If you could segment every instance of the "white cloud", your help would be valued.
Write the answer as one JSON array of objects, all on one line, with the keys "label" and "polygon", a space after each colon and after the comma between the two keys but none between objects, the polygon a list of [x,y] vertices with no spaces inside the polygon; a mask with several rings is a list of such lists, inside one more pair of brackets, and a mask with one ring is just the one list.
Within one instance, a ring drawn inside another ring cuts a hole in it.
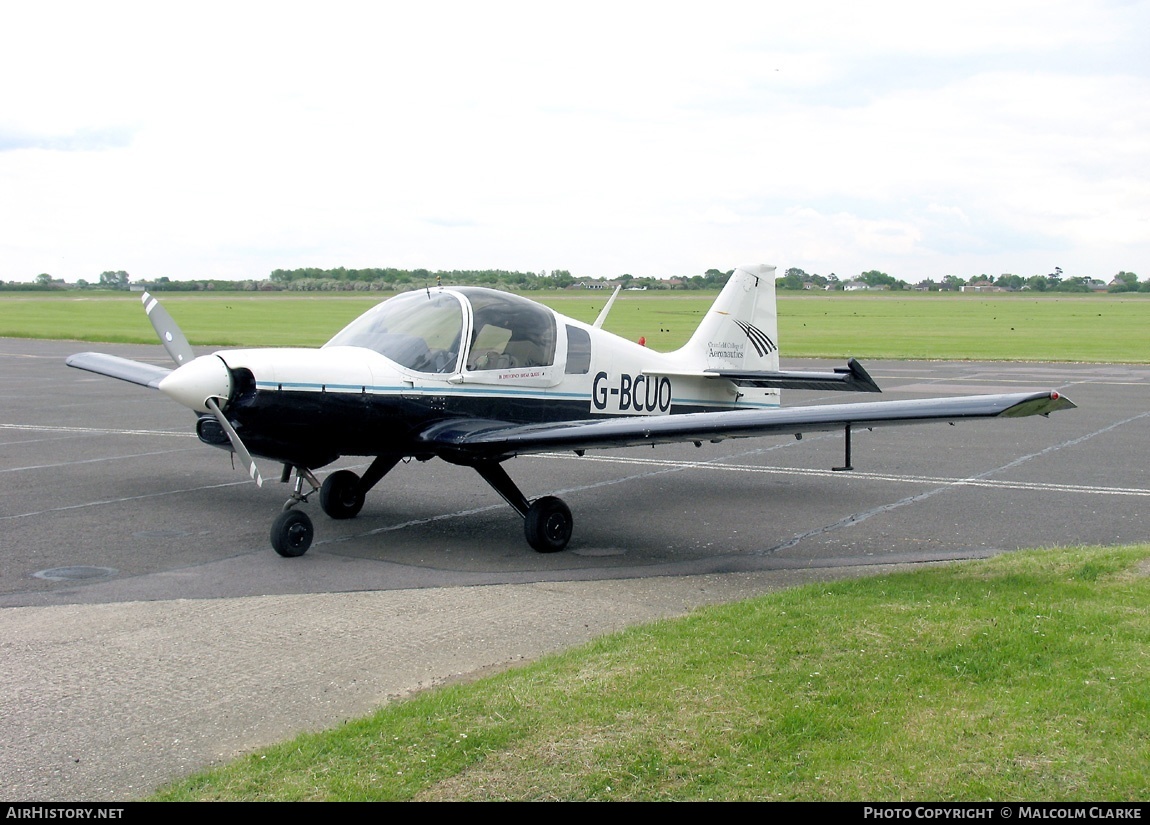
[{"label": "white cloud", "polygon": [[0,279],[31,279],[42,270],[72,280],[123,267],[137,277],[261,277],[281,265],[565,268],[587,275],[679,275],[756,260],[847,276],[873,267],[909,279],[961,272],[1049,270],[1106,277],[1121,269],[1149,272],[1150,175],[1146,144],[1150,74],[1140,36],[1150,18],[1146,3],[969,3],[947,9],[915,3],[714,4],[590,3],[562,7],[533,3],[135,4],[9,4],[0,11],[0,71],[23,82],[0,86]]}]

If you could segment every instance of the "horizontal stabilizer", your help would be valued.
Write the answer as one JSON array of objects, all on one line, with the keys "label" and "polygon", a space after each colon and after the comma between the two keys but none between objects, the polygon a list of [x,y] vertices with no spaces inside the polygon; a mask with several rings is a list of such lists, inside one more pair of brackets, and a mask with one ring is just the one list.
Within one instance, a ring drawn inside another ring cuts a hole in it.
[{"label": "horizontal stabilizer", "polygon": [[163,378],[170,374],[171,370],[155,365],[103,353],[85,352],[69,356],[65,362],[69,366],[155,389]]},{"label": "horizontal stabilizer", "polygon": [[704,375],[727,379],[739,386],[826,391],[882,392],[880,388],[858,361],[852,358],[846,367],[836,367],[833,372],[801,371],[772,371],[716,370],[705,370]]}]

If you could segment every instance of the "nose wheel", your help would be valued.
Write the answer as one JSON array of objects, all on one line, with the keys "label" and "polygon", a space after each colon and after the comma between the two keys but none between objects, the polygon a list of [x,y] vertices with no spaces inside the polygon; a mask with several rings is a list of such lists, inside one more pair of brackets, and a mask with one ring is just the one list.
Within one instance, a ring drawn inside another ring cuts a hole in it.
[{"label": "nose wheel", "polygon": [[270,535],[272,546],[278,554],[284,557],[298,557],[303,555],[310,547],[314,537],[314,526],[309,516],[301,510],[290,509],[281,512],[273,522]]},{"label": "nose wheel", "polygon": [[[277,553],[284,557],[299,557],[306,553],[312,543],[314,536],[314,526],[309,516],[301,510],[293,509],[298,504],[307,502],[308,497],[321,488],[319,482],[308,468],[298,466],[294,468],[296,475],[293,491],[282,511],[273,522],[270,533],[271,544]],[[287,481],[291,468],[285,465],[282,481]],[[307,493],[303,491],[305,481],[312,487]]]}]

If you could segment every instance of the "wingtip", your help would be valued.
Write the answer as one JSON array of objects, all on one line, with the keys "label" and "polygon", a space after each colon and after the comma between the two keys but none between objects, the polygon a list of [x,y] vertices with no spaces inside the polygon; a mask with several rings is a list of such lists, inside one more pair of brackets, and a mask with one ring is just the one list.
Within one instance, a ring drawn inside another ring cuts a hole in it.
[{"label": "wingtip", "polygon": [[1073,409],[1077,408],[1077,405],[1057,391],[1051,391],[1050,396],[1050,401],[1057,405],[1053,409]]},{"label": "wingtip", "polygon": [[1039,393],[1023,399],[999,413],[1004,417],[1023,417],[1033,415],[1040,415],[1047,416],[1051,413],[1063,410],[1074,409],[1077,405],[1057,391],[1051,391],[1047,393]]}]

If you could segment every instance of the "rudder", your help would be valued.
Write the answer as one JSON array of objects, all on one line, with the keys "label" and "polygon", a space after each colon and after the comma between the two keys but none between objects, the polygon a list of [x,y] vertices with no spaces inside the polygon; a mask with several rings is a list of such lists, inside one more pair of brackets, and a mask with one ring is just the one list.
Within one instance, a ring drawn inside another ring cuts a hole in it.
[{"label": "rudder", "polygon": [[737,268],[687,344],[674,354],[694,369],[775,371],[779,369],[777,315],[775,292],[775,267],[768,265],[752,265]]}]

